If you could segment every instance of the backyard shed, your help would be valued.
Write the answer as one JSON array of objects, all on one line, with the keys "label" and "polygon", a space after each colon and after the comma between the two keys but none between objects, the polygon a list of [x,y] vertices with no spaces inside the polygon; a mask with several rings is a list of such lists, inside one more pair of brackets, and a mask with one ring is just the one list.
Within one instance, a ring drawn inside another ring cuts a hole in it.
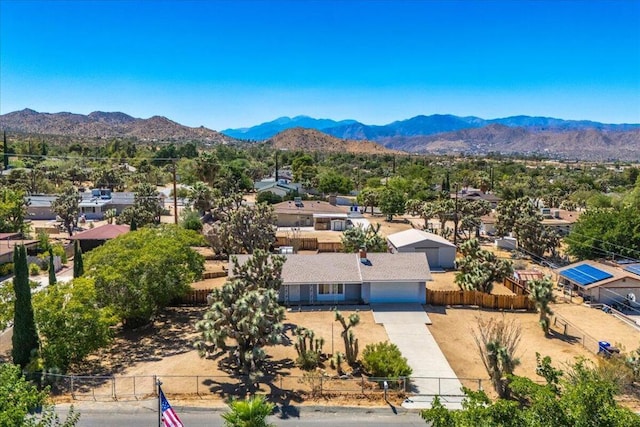
[{"label": "backyard shed", "polygon": [[443,237],[422,230],[414,229],[410,229],[397,233],[391,234],[387,238],[389,248],[391,253],[425,253],[431,270],[438,269],[449,269],[455,267],[456,246]]}]

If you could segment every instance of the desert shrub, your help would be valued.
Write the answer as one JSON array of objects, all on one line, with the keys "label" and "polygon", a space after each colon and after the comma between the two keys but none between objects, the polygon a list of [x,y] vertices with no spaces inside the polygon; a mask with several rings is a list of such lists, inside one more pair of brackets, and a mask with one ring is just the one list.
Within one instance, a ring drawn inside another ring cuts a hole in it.
[{"label": "desert shrub", "polygon": [[362,361],[365,371],[374,377],[385,378],[396,378],[411,375],[412,371],[411,367],[407,364],[407,359],[403,357],[398,347],[394,344],[387,342],[380,342],[373,344],[369,344],[364,348]]},{"label": "desert shrub", "polygon": [[12,273],[14,268],[13,263],[6,263],[1,265],[0,266],[0,277],[8,275]]},{"label": "desert shrub", "polygon": [[298,327],[294,332],[294,334],[296,341],[294,345],[298,355],[296,362],[299,367],[305,370],[310,370],[317,367],[321,361],[322,353],[322,347],[324,343],[324,338],[315,338],[315,333],[310,329]]},{"label": "desert shrub", "polygon": [[[39,274],[41,269],[39,265],[35,263],[30,263],[29,266],[29,274],[33,276],[34,276]],[[47,266],[48,268],[48,265]]]},{"label": "desert shrub", "polygon": [[66,264],[68,260],[64,247],[60,244],[56,244],[52,246],[54,256],[60,256],[60,257],[62,264]]}]

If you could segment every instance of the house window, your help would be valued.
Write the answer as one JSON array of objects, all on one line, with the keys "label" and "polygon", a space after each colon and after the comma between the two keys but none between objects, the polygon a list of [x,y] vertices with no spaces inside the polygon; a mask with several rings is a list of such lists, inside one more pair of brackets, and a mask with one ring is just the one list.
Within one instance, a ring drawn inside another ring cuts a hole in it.
[{"label": "house window", "polygon": [[344,299],[344,284],[318,284],[318,300],[331,300]]}]

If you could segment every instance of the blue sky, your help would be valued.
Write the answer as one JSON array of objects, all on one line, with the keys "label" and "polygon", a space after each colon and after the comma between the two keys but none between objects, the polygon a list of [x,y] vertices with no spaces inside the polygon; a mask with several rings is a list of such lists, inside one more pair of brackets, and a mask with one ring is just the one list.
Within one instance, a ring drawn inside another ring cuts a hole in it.
[{"label": "blue sky", "polygon": [[159,114],[190,126],[205,126],[215,129],[253,125],[287,114],[338,119],[354,119],[370,124],[383,124],[421,114],[473,115],[485,118],[524,114],[619,123],[640,123],[640,0],[587,1],[307,1],[43,1],[0,0],[0,114],[27,108],[48,112],[121,111],[142,119]]}]

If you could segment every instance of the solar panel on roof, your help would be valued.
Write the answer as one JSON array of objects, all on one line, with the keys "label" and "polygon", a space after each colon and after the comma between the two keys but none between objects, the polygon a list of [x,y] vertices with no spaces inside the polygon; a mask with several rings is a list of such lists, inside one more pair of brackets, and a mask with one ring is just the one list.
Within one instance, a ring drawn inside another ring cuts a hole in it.
[{"label": "solar panel on roof", "polygon": [[623,269],[637,275],[640,275],[640,264],[634,264],[626,267]]},{"label": "solar panel on roof", "polygon": [[582,286],[584,286],[601,281],[602,280],[613,277],[610,273],[598,269],[588,264],[582,264],[575,267],[560,272],[560,275]]}]

